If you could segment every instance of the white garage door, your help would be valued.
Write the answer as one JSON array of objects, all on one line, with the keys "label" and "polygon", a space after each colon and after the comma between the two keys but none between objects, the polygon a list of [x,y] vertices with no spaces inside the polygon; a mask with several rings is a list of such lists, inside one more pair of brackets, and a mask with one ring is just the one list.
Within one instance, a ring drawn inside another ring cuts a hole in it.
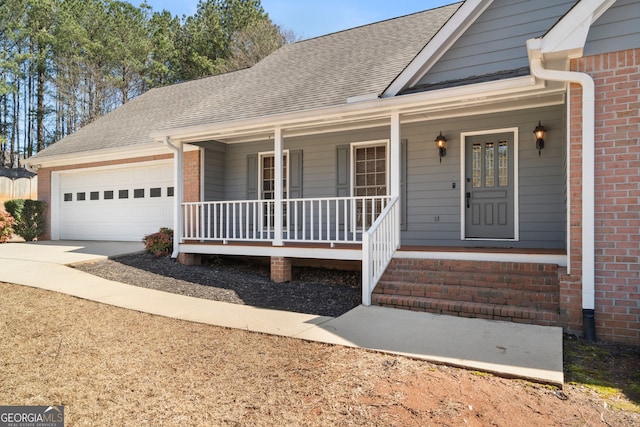
[{"label": "white garage door", "polygon": [[158,231],[160,227],[173,227],[173,173],[172,164],[167,162],[155,162],[114,168],[71,171],[59,174],[58,207],[57,224],[60,239],[85,240],[140,241],[143,236]]}]

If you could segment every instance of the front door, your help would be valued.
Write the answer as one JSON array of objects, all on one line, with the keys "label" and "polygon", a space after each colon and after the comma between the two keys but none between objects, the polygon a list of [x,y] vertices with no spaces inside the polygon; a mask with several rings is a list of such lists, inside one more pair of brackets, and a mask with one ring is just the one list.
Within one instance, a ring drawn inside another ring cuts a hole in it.
[{"label": "front door", "polygon": [[475,239],[514,239],[514,152],[513,133],[503,133],[469,136],[465,137],[466,150],[465,189],[465,228],[465,237]]}]

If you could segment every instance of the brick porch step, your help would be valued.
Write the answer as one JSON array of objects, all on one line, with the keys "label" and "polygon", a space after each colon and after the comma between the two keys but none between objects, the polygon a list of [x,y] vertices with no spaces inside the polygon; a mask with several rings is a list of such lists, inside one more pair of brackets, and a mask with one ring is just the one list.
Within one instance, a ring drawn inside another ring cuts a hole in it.
[{"label": "brick porch step", "polygon": [[436,260],[394,259],[376,287],[372,296],[372,303],[376,305],[434,313],[545,325],[554,325],[558,321],[559,299],[559,289],[558,266],[547,264]]}]

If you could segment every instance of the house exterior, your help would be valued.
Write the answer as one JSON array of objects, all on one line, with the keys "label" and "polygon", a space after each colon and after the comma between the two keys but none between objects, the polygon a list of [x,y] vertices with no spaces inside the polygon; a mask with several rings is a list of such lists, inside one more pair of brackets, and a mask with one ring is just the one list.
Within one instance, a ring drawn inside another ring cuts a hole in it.
[{"label": "house exterior", "polygon": [[362,262],[364,303],[467,316],[560,326],[589,338],[640,343],[640,149],[639,142],[640,3],[632,0],[530,1],[502,0],[467,0],[463,2],[288,45],[249,69],[152,90],[27,160],[39,173],[39,197],[49,203],[49,227],[45,239],[137,240],[163,226],[174,227],[174,257],[185,263],[195,263],[199,254],[227,254],[271,257],[272,280],[289,281],[295,259],[353,260]]}]

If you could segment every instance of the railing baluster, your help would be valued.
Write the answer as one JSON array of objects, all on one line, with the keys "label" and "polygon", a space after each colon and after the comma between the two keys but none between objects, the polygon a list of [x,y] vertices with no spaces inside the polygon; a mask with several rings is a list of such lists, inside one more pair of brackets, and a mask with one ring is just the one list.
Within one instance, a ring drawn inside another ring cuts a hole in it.
[{"label": "railing baluster", "polygon": [[[283,199],[283,239],[287,241],[329,243],[361,243],[364,235],[378,219],[382,211],[386,210],[390,203],[390,196],[359,196],[355,197],[339,197]],[[188,202],[182,204],[184,218],[182,226],[184,239],[210,241],[216,240],[267,241],[273,239],[274,228],[275,200]],[[385,244],[394,240],[394,228],[386,225],[379,230],[383,235],[375,252],[386,251]]]}]

